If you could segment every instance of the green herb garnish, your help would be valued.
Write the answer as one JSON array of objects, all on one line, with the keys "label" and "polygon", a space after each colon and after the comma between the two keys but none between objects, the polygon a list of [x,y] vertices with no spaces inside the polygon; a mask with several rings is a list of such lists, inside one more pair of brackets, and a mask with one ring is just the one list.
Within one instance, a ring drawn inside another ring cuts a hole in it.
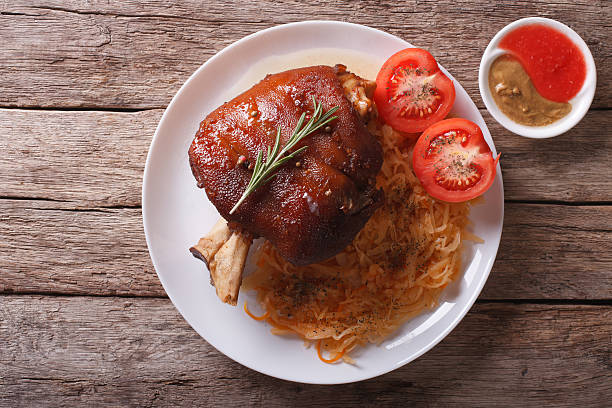
[{"label": "green herb garnish", "polygon": [[338,110],[337,106],[330,109],[324,114],[322,106],[313,96],[314,111],[310,120],[304,125],[306,113],[302,114],[292,135],[285,146],[279,152],[280,144],[281,129],[279,125],[277,132],[275,143],[272,149],[268,146],[266,159],[263,161],[263,150],[258,153],[251,180],[241,197],[228,214],[233,214],[243,201],[258,188],[266,184],[273,179],[276,175],[275,171],[286,162],[298,154],[305,150],[309,146],[304,146],[291,153],[287,154],[290,150],[304,138],[337,118],[337,116],[331,116]]}]

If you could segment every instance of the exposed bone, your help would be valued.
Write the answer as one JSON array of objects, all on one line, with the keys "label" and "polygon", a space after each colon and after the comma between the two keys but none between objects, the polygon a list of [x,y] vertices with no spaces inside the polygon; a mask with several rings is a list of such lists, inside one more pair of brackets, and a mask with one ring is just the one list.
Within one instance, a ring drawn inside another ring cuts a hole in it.
[{"label": "exposed bone", "polygon": [[208,268],[210,263],[217,252],[225,242],[229,239],[231,232],[225,219],[221,218],[213,227],[206,236],[202,237],[196,245],[190,248],[190,252],[197,258],[205,262]]},{"label": "exposed bone", "polygon": [[223,245],[215,255],[210,265],[211,276],[215,284],[217,295],[223,302],[236,306],[238,295],[242,279],[242,275],[249,249],[252,243],[252,236],[245,232],[233,232],[229,239]]},{"label": "exposed bone", "polygon": [[216,287],[217,296],[224,302],[236,306],[247,254],[252,243],[252,237],[248,232],[231,231],[224,219],[220,219],[206,236],[199,240],[198,244],[190,248],[190,252],[197,258],[205,262],[210,272],[211,284]]},{"label": "exposed bone", "polygon": [[337,76],[343,87],[345,95],[357,112],[362,118],[366,119],[371,111],[372,103],[371,99],[373,95],[376,85],[374,81],[365,80],[346,70],[346,66],[338,63],[335,67]]}]

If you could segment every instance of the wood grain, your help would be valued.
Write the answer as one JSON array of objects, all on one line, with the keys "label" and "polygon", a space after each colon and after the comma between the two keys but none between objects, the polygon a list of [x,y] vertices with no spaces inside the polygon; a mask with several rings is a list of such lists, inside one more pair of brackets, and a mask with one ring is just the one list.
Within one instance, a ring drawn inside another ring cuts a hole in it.
[{"label": "wood grain", "polygon": [[[183,1],[151,0],[128,2],[41,0],[0,1],[0,108],[0,132],[0,407],[75,406],[307,406],[311,407],[394,406],[497,406],[554,407],[606,406],[612,397],[612,208],[611,123],[612,93],[612,59],[609,44],[612,25],[612,3],[604,0],[487,2],[462,0],[354,1]],[[333,387],[303,385],[277,380],[247,369],[219,353],[188,326],[167,298],[152,267],[144,237],[140,208],[143,167],[152,136],[165,106],[189,76],[215,53],[242,37],[273,25],[310,19],[337,20],[364,24],[394,34],[430,51],[460,81],[481,110],[501,154],[506,198],[504,229],[498,257],[479,301],[446,340],[418,360],[389,374],[363,382]],[[491,118],[480,99],[476,75],[482,53],[494,33],[513,20],[535,15],[556,19],[569,25],[585,39],[595,59],[599,81],[591,112],[571,131],[555,139],[532,141],[508,133]]]},{"label": "wood grain", "polygon": [[212,1],[204,3],[193,0],[182,2],[152,1],[132,2],[38,1],[21,0],[0,3],[0,35],[4,43],[0,53],[0,106],[16,106],[135,108],[164,107],[186,79],[205,61],[224,47],[253,32],[279,24],[311,19],[337,20],[363,24],[389,32],[430,51],[464,86],[481,107],[476,75],[482,53],[490,40],[498,30],[516,19],[534,15],[556,19],[569,25],[583,37],[595,58],[599,81],[593,107],[612,108],[612,66],[608,35],[612,22],[612,5],[604,0],[583,0],[568,2],[527,1],[483,3],[470,1],[437,0],[392,2],[386,1],[284,1],[236,2]]},{"label": "wood grain", "polygon": [[[104,209],[73,212],[69,207],[61,208],[65,203],[19,200],[0,200],[0,292],[83,294],[139,296],[166,296],[151,264],[144,237],[139,209]],[[612,230],[609,222],[612,218],[612,206],[588,206],[540,205],[507,203],[504,230],[497,260],[481,298],[488,299],[612,299]],[[186,248],[184,256],[191,257]]]},{"label": "wood grain", "polygon": [[141,184],[147,151],[162,111],[156,110],[134,113],[25,111],[0,109],[0,173],[3,179],[0,189],[0,196],[35,198],[69,202],[80,208],[90,208],[98,206],[139,206],[141,199]]},{"label": "wood grain", "polygon": [[[54,202],[0,200],[0,276],[0,292],[29,292],[79,294],[153,296],[166,296],[151,264],[144,236],[140,209],[105,209],[86,211],[74,211],[60,208]],[[186,248],[185,256],[190,256]]]},{"label": "wood grain", "polygon": [[[65,201],[78,208],[93,208],[113,206],[140,206],[142,175],[147,152],[162,111],[156,110],[132,113],[39,111],[0,109],[0,172],[2,179],[0,186],[0,197],[35,198]],[[606,202],[612,200],[612,169],[608,155],[612,148],[612,139],[608,130],[611,125],[609,111],[592,111],[574,129],[562,136],[545,140],[531,140],[514,135],[503,128],[482,110],[498,150],[503,153],[501,160],[506,200],[589,202]],[[193,135],[182,135],[176,137],[188,141]]]},{"label": "wood grain", "polygon": [[507,203],[505,207],[505,216],[501,242],[496,261],[481,297],[487,299],[587,299],[591,298],[612,299],[612,206],[581,207],[549,205],[534,205],[514,203]]},{"label": "wood grain", "polygon": [[612,365],[609,347],[612,334],[612,308],[599,306],[572,306],[477,304],[450,336],[421,358],[387,375],[358,383],[332,387],[297,384],[274,379],[245,368],[222,355],[197,335],[182,319],[168,300],[73,297],[23,297],[1,296],[0,338],[4,339],[0,352],[0,406],[72,406],[76,405],[151,406],[308,406],[312,407],[387,406],[469,406],[474,407],[507,406],[510,395],[514,406],[554,406],[559,407],[598,406],[612,395]]},{"label": "wood grain", "polygon": [[502,155],[500,161],[503,175],[505,200],[586,202],[591,201],[612,202],[612,168],[610,159],[612,150],[612,134],[609,129],[612,125],[612,117],[609,111],[590,111],[578,125],[563,135],[548,139],[530,139],[518,136],[501,127],[486,110],[481,110],[497,149]]}]

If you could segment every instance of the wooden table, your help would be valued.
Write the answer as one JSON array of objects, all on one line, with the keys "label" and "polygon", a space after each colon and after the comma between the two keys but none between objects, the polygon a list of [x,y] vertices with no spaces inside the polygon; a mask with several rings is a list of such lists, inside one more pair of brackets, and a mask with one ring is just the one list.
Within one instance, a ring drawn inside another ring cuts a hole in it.
[{"label": "wooden table", "polygon": [[[334,0],[308,2],[248,1],[237,3],[184,1],[115,2],[17,0],[0,3],[0,313],[0,406],[128,405],[281,406],[425,405],[430,406],[611,406],[612,397],[612,116],[611,3],[604,0],[567,2],[367,1],[345,3]],[[339,386],[311,386],[276,380],[246,368],[219,353],[191,329],[168,300],[150,262],[141,221],[141,182],[146,153],[162,111],[187,77],[212,55],[243,36],[274,25],[308,19],[332,19],[359,23],[382,29],[430,50],[461,82],[482,111],[502,158],[507,210],[502,242],[491,276],[477,303],[458,327],[434,349],[412,363],[386,375],[359,383]],[[591,109],[582,122],[567,134],[548,140],[530,140],[513,135],[495,122],[484,108],[476,85],[480,57],[493,34],[513,20],[533,15],[553,18],[568,24],[584,38],[596,59],[599,85]]]}]

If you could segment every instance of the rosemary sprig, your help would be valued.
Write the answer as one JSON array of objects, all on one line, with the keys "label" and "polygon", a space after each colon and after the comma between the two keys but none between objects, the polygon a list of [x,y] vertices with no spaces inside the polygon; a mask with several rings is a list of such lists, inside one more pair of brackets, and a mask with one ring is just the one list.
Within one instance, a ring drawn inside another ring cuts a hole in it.
[{"label": "rosemary sprig", "polygon": [[272,149],[268,145],[266,160],[263,159],[263,150],[258,153],[254,167],[252,177],[246,189],[239,200],[228,214],[233,214],[246,198],[258,188],[266,184],[273,179],[276,175],[275,171],[286,162],[298,154],[307,149],[308,146],[304,146],[290,153],[287,153],[305,137],[337,118],[337,116],[331,116],[338,110],[338,106],[334,107],[323,113],[322,105],[313,97],[314,111],[309,121],[304,125],[306,113],[302,114],[292,135],[284,147],[280,150],[280,143],[281,129],[279,125],[277,132],[275,143]]}]

